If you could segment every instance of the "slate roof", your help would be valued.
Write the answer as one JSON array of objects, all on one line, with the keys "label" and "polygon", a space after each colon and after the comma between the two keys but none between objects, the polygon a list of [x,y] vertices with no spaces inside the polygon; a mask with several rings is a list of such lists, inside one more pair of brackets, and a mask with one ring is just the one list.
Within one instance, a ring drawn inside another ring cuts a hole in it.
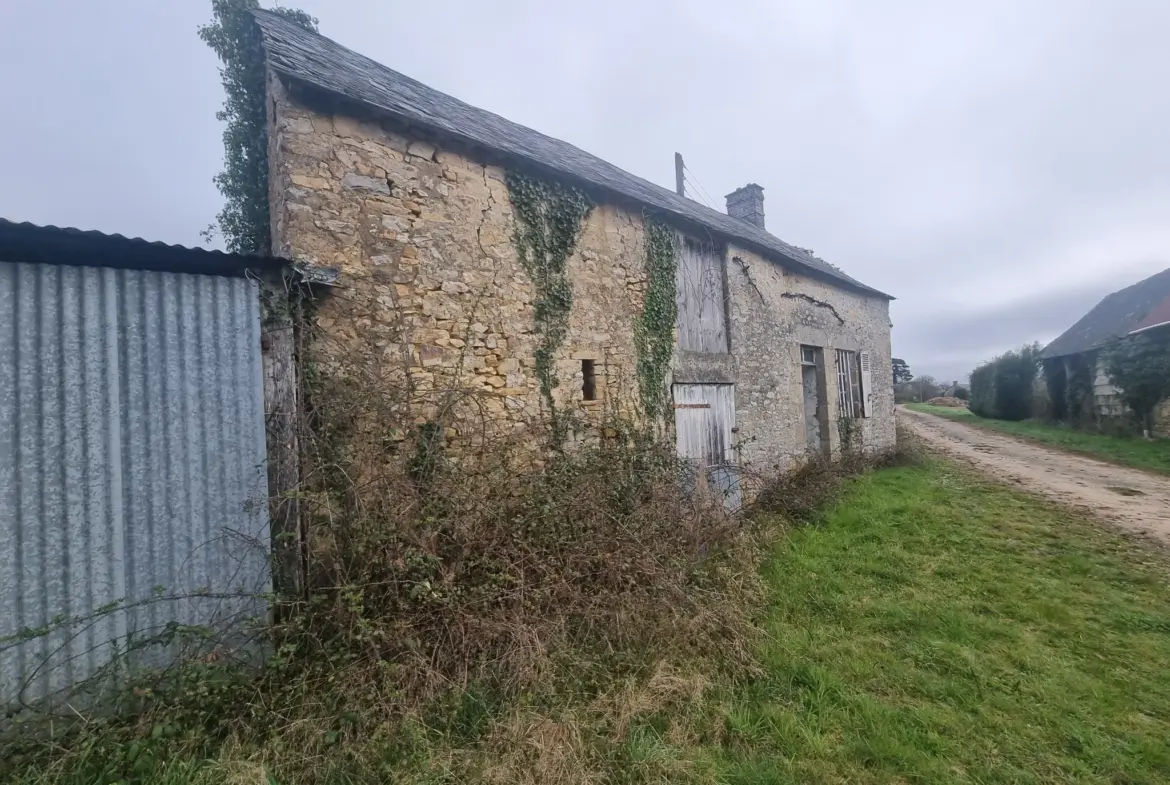
[{"label": "slate roof", "polygon": [[217,250],[179,246],[93,231],[13,222],[0,217],[0,262],[106,267],[124,269],[190,273],[226,276],[243,276],[249,271],[279,270],[287,263],[283,260],[269,257],[228,253]]},{"label": "slate roof", "polygon": [[1080,353],[1100,346],[1110,339],[1127,334],[1143,325],[1146,319],[1157,310],[1161,311],[1170,296],[1170,268],[1131,286],[1108,295],[1096,306],[1064,333],[1046,347],[1042,355],[1047,358]]},{"label": "slate roof", "polygon": [[864,284],[805,251],[784,242],[760,228],[697,203],[625,171],[574,146],[448,96],[270,12],[254,11],[261,28],[269,66],[279,74],[472,144],[565,175],[587,185],[617,194],[701,227],[787,265],[866,294],[894,299]]},{"label": "slate roof", "polygon": [[1170,325],[1170,297],[1167,297],[1162,303],[1154,307],[1133,329],[1133,332],[1150,329],[1164,325]]}]

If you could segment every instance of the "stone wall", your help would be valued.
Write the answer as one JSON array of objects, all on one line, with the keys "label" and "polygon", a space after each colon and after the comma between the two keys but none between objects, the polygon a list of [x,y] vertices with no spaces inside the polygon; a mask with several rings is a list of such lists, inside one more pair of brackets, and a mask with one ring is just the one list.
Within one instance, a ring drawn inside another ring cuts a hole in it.
[{"label": "stone wall", "polygon": [[[273,136],[270,147],[275,252],[302,261],[341,268],[339,285],[317,304],[315,356],[328,372],[368,376],[376,366],[375,384],[407,391],[403,405],[415,422],[441,418],[451,429],[449,436],[487,434],[504,423],[522,423],[540,415],[541,401],[534,369],[533,287],[519,263],[512,239],[514,221],[502,167],[473,160],[465,153],[383,123],[314,111],[294,100],[274,82]],[[567,335],[557,367],[556,401],[561,410],[577,413],[588,424],[599,424],[606,408],[630,411],[636,389],[633,320],[640,311],[645,288],[642,216],[599,204],[588,217],[569,266],[574,301]],[[597,400],[583,401],[581,360],[595,360]]]},{"label": "stone wall", "polygon": [[[291,94],[274,78],[270,80],[270,181],[275,252],[300,261],[341,268],[339,285],[317,302],[314,360],[326,374],[351,376],[364,390],[394,390],[394,401],[414,423],[442,419],[450,437],[486,438],[502,424],[523,423],[540,414],[541,400],[534,370],[533,287],[519,263],[512,240],[514,222],[503,169],[488,155],[349,110],[323,109],[317,99]],[[746,250],[730,248],[725,257],[732,354],[677,357],[674,381],[734,382],[743,460],[768,467],[804,450],[799,344],[825,346],[831,375],[833,347],[872,351],[875,411],[863,424],[866,445],[893,444],[888,305],[884,299],[865,298],[792,273]],[[646,290],[644,228],[640,210],[599,203],[589,215],[569,267],[574,299],[568,334],[557,365],[556,405],[587,423],[577,437],[600,425],[607,411],[634,412],[637,389],[633,327]],[[597,401],[582,401],[581,360],[594,360],[599,392]],[[835,377],[829,376],[829,396],[836,396]]]},{"label": "stone wall", "polygon": [[829,439],[834,453],[841,447],[837,424],[838,398],[834,350],[867,351],[871,353],[871,415],[861,419],[861,444],[867,449],[891,448],[895,442],[889,308],[885,298],[864,296],[782,268],[750,251],[732,246],[728,250],[728,287],[732,350],[738,361],[737,420],[744,461],[766,465],[805,453],[805,425],[800,352],[801,344],[822,348],[826,382]]}]

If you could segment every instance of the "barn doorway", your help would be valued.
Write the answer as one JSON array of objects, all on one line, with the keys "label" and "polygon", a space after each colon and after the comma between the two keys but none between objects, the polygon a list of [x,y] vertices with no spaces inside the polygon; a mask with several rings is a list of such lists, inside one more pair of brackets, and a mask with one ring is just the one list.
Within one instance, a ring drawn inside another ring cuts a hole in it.
[{"label": "barn doorway", "polygon": [[822,347],[800,346],[805,437],[807,453],[828,456],[830,447],[826,424],[827,414],[826,381]]},{"label": "barn doorway", "polygon": [[677,448],[680,456],[688,460],[696,468],[696,483],[720,493],[728,510],[738,510],[742,505],[739,472],[735,460],[732,441],[735,428],[734,384],[675,384],[672,388],[674,401]]}]

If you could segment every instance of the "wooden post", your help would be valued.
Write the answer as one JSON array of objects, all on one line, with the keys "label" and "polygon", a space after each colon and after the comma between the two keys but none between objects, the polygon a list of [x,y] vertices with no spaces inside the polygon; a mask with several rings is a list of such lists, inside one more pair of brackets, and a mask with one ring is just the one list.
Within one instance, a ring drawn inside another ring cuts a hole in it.
[{"label": "wooden post", "polygon": [[680,196],[685,197],[685,187],[684,162],[681,153],[675,152],[676,193]]},{"label": "wooden post", "polygon": [[269,507],[273,554],[273,583],[279,597],[287,602],[305,598],[305,539],[299,505],[300,477],[298,429],[301,415],[296,357],[296,337],[291,303],[283,281],[277,284],[262,280],[261,286],[268,288],[271,302],[266,306],[262,331],[262,346],[268,465]]}]

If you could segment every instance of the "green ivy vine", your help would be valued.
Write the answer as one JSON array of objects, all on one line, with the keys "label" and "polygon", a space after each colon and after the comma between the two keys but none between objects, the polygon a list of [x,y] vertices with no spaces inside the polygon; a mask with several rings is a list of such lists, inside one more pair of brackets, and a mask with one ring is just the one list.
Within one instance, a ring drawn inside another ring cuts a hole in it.
[{"label": "green ivy vine", "polygon": [[[268,254],[271,250],[268,185],[268,144],[265,67],[261,33],[251,11],[259,8],[258,0],[212,0],[213,20],[197,30],[200,37],[216,54],[222,63],[220,74],[225,93],[224,105],[216,118],[227,123],[223,134],[225,168],[213,179],[225,202],[208,236],[217,228],[230,252]],[[318,21],[303,11],[278,7],[270,10],[316,33]]]},{"label": "green ivy vine", "polygon": [[535,354],[536,371],[542,396],[556,428],[558,423],[553,395],[558,383],[555,368],[556,354],[567,334],[572,301],[572,289],[567,270],[568,260],[575,247],[584,223],[593,206],[584,191],[568,185],[536,179],[520,173],[509,172],[506,177],[509,198],[516,218],[513,239],[520,262],[535,286],[534,312],[535,329],[541,340]]},{"label": "green ivy vine", "polygon": [[634,333],[637,356],[637,372],[640,396],[643,412],[652,422],[665,415],[667,398],[665,380],[673,352],[673,332],[677,318],[676,277],[678,248],[676,234],[669,226],[656,219],[647,218],[645,222],[645,262],[648,285],[642,311],[635,323]]}]

